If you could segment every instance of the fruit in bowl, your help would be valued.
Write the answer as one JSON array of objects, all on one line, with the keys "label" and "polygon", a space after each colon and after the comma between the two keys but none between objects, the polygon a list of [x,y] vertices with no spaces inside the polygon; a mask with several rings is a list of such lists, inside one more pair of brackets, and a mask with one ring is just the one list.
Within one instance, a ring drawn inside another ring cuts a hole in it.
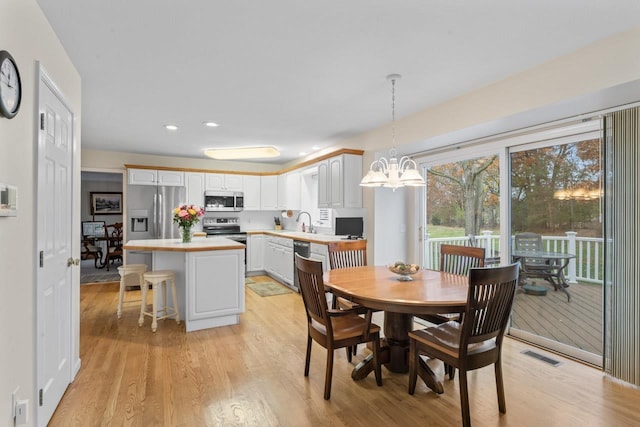
[{"label": "fruit in bowl", "polygon": [[392,272],[401,276],[398,280],[405,281],[409,281],[414,280],[408,276],[415,274],[420,271],[420,266],[416,264],[405,263],[402,261],[396,261],[395,263],[388,266],[388,269]]}]

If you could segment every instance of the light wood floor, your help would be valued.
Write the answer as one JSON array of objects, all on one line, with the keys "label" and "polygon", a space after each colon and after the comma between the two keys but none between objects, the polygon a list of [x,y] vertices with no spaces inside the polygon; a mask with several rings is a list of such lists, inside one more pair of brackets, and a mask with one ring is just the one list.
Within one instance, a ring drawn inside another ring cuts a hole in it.
[{"label": "light wood floor", "polygon": [[[351,366],[346,360],[344,351],[336,351],[331,401],[322,400],[326,351],[314,344],[309,378],[303,376],[306,335],[305,314],[300,296],[294,293],[260,298],[247,288],[246,309],[238,325],[185,334],[184,327],[171,320],[160,321],[157,334],[152,334],[148,318],[143,328],[137,326],[138,312],[136,305],[125,308],[122,320],[116,318],[117,284],[81,286],[81,370],[67,391],[51,421],[50,426],[321,426],[404,426],[417,425],[444,426],[459,425],[461,421],[457,380],[444,382],[444,395],[433,394],[419,380],[415,396],[407,395],[407,375],[391,373],[383,368],[383,387],[376,387],[373,376],[357,383],[350,379]],[[503,355],[508,414],[498,413],[493,370],[489,367],[469,374],[469,384],[472,424],[480,426],[640,426],[640,390],[611,380],[596,369],[535,349],[539,353],[563,361],[557,368],[520,353],[533,347],[507,338]],[[431,365],[442,375],[442,367],[436,362]],[[272,279],[258,276],[257,281]]]}]

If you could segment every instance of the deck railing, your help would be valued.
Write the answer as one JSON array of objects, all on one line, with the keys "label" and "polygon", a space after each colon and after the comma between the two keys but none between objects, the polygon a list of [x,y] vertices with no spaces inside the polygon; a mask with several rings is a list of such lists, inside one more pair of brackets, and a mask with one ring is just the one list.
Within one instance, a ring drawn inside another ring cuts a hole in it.
[{"label": "deck railing", "polygon": [[[542,236],[543,250],[548,251],[576,254],[576,258],[570,260],[565,272],[568,281],[573,283],[577,281],[603,284],[603,267],[604,261],[603,238],[579,237],[576,232],[570,231],[564,236]],[[485,248],[487,259],[499,259],[501,252],[499,235],[493,235],[491,231],[483,231],[481,235],[462,237],[427,238],[425,244],[425,268],[439,269],[440,245],[444,244],[463,245],[470,245]],[[512,248],[514,238],[512,236]]]}]

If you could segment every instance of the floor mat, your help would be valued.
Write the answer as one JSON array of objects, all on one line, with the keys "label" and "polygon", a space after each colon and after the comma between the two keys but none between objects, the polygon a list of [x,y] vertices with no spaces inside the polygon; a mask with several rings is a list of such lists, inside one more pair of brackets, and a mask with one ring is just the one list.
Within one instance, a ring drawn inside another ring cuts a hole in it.
[{"label": "floor mat", "polygon": [[292,291],[286,287],[280,284],[272,282],[256,282],[252,283],[248,283],[246,286],[250,288],[255,293],[262,297],[277,295],[292,293]]},{"label": "floor mat", "polygon": [[81,263],[80,282],[81,284],[92,283],[121,281],[117,268],[121,263],[117,263],[110,265],[110,269],[108,272],[106,268],[100,269],[94,269],[93,260],[83,260]]}]

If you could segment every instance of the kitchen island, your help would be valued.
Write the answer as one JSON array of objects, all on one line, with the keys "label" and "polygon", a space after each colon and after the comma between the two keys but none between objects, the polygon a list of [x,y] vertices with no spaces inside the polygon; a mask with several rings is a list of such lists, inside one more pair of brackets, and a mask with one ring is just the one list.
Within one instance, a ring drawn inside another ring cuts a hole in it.
[{"label": "kitchen island", "polygon": [[187,332],[239,323],[239,314],[245,311],[244,276],[244,253],[245,245],[225,238],[196,239],[186,244],[179,239],[130,240],[124,246],[124,250],[151,251],[153,270],[171,270],[175,271],[179,314],[184,320]]}]

